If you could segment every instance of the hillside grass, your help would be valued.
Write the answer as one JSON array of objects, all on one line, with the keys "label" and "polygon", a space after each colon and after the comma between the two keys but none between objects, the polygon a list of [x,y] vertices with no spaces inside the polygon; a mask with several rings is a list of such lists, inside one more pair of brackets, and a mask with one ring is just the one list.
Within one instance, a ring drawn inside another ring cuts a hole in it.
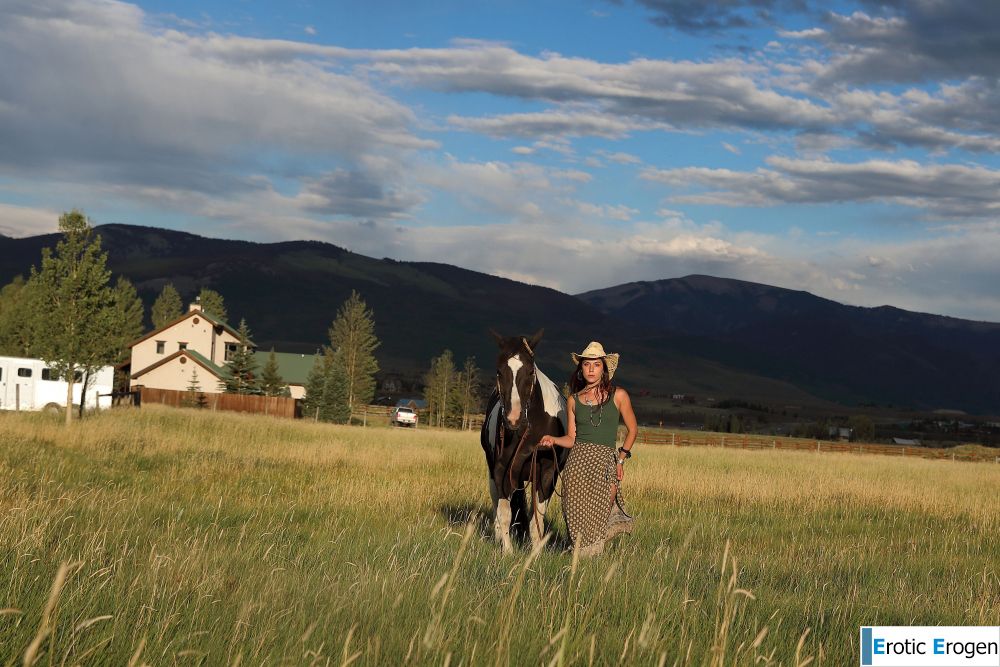
[{"label": "hillside grass", "polygon": [[855,665],[859,625],[993,625],[1000,619],[1000,465],[864,456],[646,446],[629,463],[624,491],[638,523],[634,535],[617,538],[603,558],[576,563],[569,554],[558,500],[549,511],[554,541],[542,552],[503,557],[492,542],[485,469],[476,433],[351,427],[151,407],[105,412],[66,430],[54,416],[0,413],[0,665],[36,664],[267,665],[332,664],[482,664]]}]

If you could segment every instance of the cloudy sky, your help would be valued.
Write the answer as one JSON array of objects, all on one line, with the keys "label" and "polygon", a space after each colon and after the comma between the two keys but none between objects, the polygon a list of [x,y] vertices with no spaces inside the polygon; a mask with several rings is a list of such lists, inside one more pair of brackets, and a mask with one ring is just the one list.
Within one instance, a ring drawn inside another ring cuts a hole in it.
[{"label": "cloudy sky", "polygon": [[364,3],[317,0],[150,1],[0,0],[0,232],[17,236],[53,231],[59,211],[80,206],[97,222],[153,225],[219,237],[255,240],[320,239],[375,257],[445,262],[575,293],[625,282],[704,273],[802,289],[849,304],[882,305],[1000,322],[1000,9],[981,0],[895,0],[836,3],[801,0],[503,0],[374,0]]}]

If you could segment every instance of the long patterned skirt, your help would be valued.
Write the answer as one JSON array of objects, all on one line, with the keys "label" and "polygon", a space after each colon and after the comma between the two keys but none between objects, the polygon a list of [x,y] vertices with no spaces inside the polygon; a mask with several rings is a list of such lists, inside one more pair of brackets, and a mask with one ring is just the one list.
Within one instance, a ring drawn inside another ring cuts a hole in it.
[{"label": "long patterned skirt", "polygon": [[[580,442],[573,446],[562,474],[563,486],[562,506],[568,532],[575,549],[583,553],[588,549],[599,554],[607,537],[620,531],[609,531],[613,523],[624,525],[631,529],[632,517],[625,512],[621,486],[616,473],[616,453],[614,448],[593,443]],[[610,491],[613,485],[617,486],[615,501],[611,501]]]}]

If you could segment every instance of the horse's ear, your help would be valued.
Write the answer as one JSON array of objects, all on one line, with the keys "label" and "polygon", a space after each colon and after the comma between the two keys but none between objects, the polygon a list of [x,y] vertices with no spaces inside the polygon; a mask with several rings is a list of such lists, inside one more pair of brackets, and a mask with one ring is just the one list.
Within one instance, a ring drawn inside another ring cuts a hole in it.
[{"label": "horse's ear", "polygon": [[503,345],[504,338],[498,333],[490,327],[489,332],[494,338],[499,346]]},{"label": "horse's ear", "polygon": [[529,348],[533,351],[536,349],[538,344],[542,338],[544,333],[544,328],[541,328],[533,335],[527,340]]}]

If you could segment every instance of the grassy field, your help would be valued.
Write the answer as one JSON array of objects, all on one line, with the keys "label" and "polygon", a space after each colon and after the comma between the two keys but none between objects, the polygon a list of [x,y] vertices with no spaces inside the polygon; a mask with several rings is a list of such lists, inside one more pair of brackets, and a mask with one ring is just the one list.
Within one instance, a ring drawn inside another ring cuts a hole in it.
[{"label": "grassy field", "polygon": [[858,627],[863,624],[998,624],[1000,614],[1000,465],[886,459],[882,457],[646,446],[630,463],[624,489],[638,526],[634,535],[619,537],[603,558],[576,563],[569,555],[558,501],[550,512],[554,540],[544,551],[503,557],[492,542],[485,472],[477,435],[457,432],[348,427],[154,407],[108,412],[65,430],[55,416],[0,414],[0,664],[64,665],[485,664],[856,665]]}]

